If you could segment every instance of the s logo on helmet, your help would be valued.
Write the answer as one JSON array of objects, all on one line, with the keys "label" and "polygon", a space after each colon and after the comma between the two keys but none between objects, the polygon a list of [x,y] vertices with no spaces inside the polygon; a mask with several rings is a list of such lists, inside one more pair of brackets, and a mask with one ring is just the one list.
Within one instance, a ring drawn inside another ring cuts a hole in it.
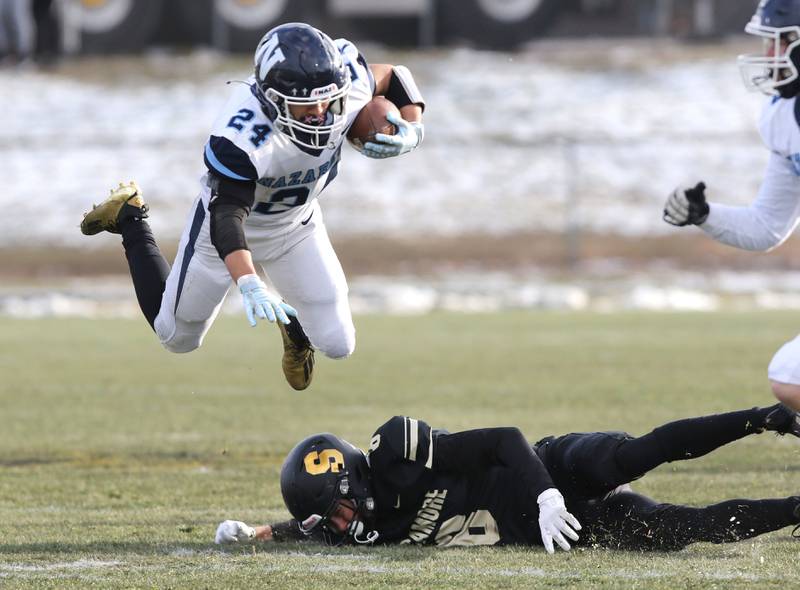
[{"label": "s logo on helmet", "polygon": [[339,450],[333,449],[326,449],[320,452],[314,451],[307,454],[304,458],[304,465],[307,472],[312,475],[318,475],[326,473],[330,471],[337,473],[344,469],[344,456]]}]

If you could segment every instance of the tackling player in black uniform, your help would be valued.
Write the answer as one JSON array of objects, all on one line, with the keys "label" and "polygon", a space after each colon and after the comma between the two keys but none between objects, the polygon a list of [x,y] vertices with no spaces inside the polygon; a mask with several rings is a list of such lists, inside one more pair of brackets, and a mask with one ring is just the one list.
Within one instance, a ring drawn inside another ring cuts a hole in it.
[{"label": "tackling player in black uniform", "polygon": [[635,550],[677,550],[697,541],[720,543],[739,541],[800,522],[800,496],[758,500],[731,500],[700,508],[658,502],[632,491],[628,484],[662,463],[699,457],[737,439],[766,430],[800,437],[800,424],[795,413],[780,405],[758,408],[670,422],[639,438],[623,432],[576,433],[544,438],[532,446],[517,428],[487,428],[454,433],[432,429],[425,422],[397,415],[376,430],[367,453],[330,434],[317,434],[303,440],[289,453],[281,472],[281,491],[293,519],[287,522],[253,528],[240,521],[227,520],[219,525],[215,542],[316,538],[328,543],[390,543],[446,546],[510,544],[542,545],[553,553],[553,540],[565,550],[570,548],[567,537],[580,544]]}]

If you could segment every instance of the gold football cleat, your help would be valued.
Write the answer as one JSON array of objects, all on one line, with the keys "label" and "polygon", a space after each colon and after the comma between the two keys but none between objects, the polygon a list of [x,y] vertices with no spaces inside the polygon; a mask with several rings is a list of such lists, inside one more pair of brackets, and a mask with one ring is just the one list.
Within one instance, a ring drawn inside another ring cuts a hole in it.
[{"label": "gold football cleat", "polygon": [[112,189],[110,196],[99,205],[94,206],[90,212],[85,214],[80,226],[82,233],[86,235],[94,235],[103,231],[116,234],[120,233],[119,224],[123,219],[136,218],[142,219],[147,218],[148,205],[143,201],[141,189],[132,181],[126,184],[121,183],[117,189]]},{"label": "gold football cleat", "polygon": [[314,362],[314,350],[302,328],[296,318],[292,318],[289,325],[277,322],[280,329],[284,347],[284,352],[282,360],[282,368],[286,379],[292,388],[296,390],[305,390],[310,384],[313,376]]}]

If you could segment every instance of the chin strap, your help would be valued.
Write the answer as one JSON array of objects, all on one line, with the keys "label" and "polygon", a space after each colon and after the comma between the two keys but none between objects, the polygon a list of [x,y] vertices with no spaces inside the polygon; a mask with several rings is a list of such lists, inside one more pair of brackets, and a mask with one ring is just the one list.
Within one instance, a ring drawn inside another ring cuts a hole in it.
[{"label": "chin strap", "polygon": [[305,535],[310,535],[315,527],[323,520],[322,516],[316,514],[312,514],[307,518],[300,523],[297,524],[301,532]]},{"label": "chin strap", "polygon": [[[358,520],[354,520],[348,527],[345,537],[340,537],[340,542],[347,536],[351,537],[356,544],[373,544],[379,537],[379,533],[374,530],[365,533],[365,528],[364,523]],[[323,519],[320,515],[313,514],[298,524],[298,528],[304,535],[308,536],[312,534],[313,530]]]},{"label": "chin strap", "polygon": [[363,539],[358,537],[364,533],[364,524],[360,521],[353,521],[348,528],[348,533],[357,544],[372,544],[379,538],[379,533],[374,530],[367,533]]}]

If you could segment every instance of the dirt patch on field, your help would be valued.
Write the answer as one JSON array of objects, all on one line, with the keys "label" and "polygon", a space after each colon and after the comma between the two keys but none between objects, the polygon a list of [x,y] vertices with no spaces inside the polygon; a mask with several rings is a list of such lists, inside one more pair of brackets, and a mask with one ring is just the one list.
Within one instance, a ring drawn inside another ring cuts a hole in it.
[{"label": "dirt patch on field", "polygon": [[745,252],[715,243],[704,236],[637,238],[602,235],[584,235],[580,239],[570,240],[562,234],[538,234],[515,234],[498,237],[482,235],[409,239],[348,238],[335,244],[343,264],[350,274],[391,274],[400,273],[423,274],[444,269],[475,268],[509,271],[538,267],[553,271],[571,270],[595,263],[612,262],[621,269],[636,270],[656,264],[684,267],[695,270],[725,268],[762,270],[780,268],[798,268],[800,264],[800,245],[786,245],[771,255]]},{"label": "dirt patch on field", "polygon": [[[455,237],[384,238],[371,236],[334,239],[334,245],[347,274],[351,277],[370,274],[391,275],[405,274],[422,275],[462,269],[512,272],[535,268],[553,271],[575,271],[585,266],[610,263],[619,271],[634,271],[659,265],[690,269],[775,270],[800,268],[800,242],[790,242],[770,254],[745,252],[716,243],[702,235],[690,234],[682,236],[639,238],[587,234],[576,240],[569,240],[561,234],[462,235]],[[50,280],[127,274],[127,264],[121,247],[90,250],[54,247],[4,249],[0,258],[0,279],[5,281]],[[162,249],[171,262],[177,246],[170,243]]]}]

